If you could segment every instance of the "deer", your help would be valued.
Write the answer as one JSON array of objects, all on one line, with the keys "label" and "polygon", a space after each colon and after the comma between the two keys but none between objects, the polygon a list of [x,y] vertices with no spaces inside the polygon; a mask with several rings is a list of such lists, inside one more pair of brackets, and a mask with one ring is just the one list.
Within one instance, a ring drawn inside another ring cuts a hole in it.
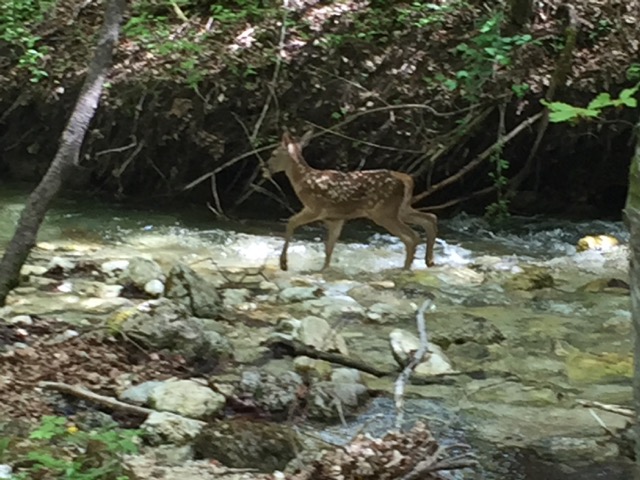
[{"label": "deer", "polygon": [[327,229],[325,241],[325,257],[322,272],[329,267],[336,242],[339,238],[346,221],[358,218],[367,218],[397,237],[404,243],[406,254],[403,269],[409,270],[413,262],[417,246],[421,241],[420,237],[408,224],[420,225],[426,233],[426,249],[425,262],[428,268],[434,266],[433,250],[437,234],[437,215],[414,209],[411,204],[415,182],[410,175],[397,171],[382,169],[345,172],[334,170],[321,170],[313,168],[307,163],[302,154],[302,150],[308,143],[314,131],[309,130],[297,141],[287,130],[283,133],[280,145],[273,151],[265,166],[263,173],[266,178],[283,171],[288,178],[297,196],[303,205],[303,209],[289,218],[286,228],[284,244],[280,256],[280,268],[284,271],[288,270],[287,250],[297,227],[319,221],[324,222]]}]

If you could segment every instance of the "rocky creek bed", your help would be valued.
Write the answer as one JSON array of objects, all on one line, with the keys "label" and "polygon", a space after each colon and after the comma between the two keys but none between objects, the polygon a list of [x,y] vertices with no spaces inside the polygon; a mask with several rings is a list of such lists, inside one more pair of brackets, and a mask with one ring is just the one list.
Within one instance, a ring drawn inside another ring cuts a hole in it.
[{"label": "rocky creek bed", "polygon": [[[149,478],[155,470],[168,478],[239,478],[250,474],[237,471],[221,477],[220,465],[270,472],[284,469],[298,450],[347,443],[360,431],[382,436],[395,425],[394,385],[402,355],[416,340],[416,309],[429,297],[435,306],[425,317],[435,356],[421,365],[406,389],[405,425],[425,422],[441,445],[469,444],[480,462],[479,469],[454,472],[449,478],[626,478],[630,441],[625,436],[627,417],[606,411],[593,412],[579,405],[580,400],[630,406],[632,364],[625,233],[620,224],[591,222],[579,224],[521,221],[518,227],[495,235],[478,219],[461,217],[445,222],[436,252],[437,267],[428,269],[417,259],[412,272],[401,272],[403,246],[391,237],[354,228],[337,247],[333,267],[321,275],[322,245],[314,239],[322,231],[310,229],[300,235],[290,250],[290,273],[277,270],[280,237],[267,234],[279,230],[236,225],[236,230],[187,228],[169,216],[119,214],[106,208],[100,213],[101,222],[85,212],[71,209],[54,212],[23,271],[23,280],[0,311],[0,415],[6,418],[35,418],[48,413],[71,415],[80,427],[108,421],[100,410],[110,411],[122,426],[140,426],[133,413],[109,408],[39,385],[43,381],[70,384],[153,411],[141,425],[152,447],[146,455],[130,459],[135,478]],[[390,375],[376,376],[321,359],[290,355],[292,342],[355,360]],[[577,252],[574,246],[581,235],[613,232],[623,244],[598,251]],[[7,200],[0,209],[3,236],[9,231],[18,205]]]}]

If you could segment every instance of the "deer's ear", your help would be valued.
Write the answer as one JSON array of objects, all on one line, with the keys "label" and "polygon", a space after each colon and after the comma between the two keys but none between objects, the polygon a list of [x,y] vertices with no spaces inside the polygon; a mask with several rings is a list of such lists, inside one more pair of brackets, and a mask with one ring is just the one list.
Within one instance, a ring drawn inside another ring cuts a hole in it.
[{"label": "deer's ear", "polygon": [[305,132],[299,142],[301,148],[305,147],[309,142],[314,133],[313,128],[311,128]]},{"label": "deer's ear", "polygon": [[283,146],[287,148],[288,144],[293,143],[293,139],[288,131],[285,131],[282,136],[282,140],[281,141]]}]

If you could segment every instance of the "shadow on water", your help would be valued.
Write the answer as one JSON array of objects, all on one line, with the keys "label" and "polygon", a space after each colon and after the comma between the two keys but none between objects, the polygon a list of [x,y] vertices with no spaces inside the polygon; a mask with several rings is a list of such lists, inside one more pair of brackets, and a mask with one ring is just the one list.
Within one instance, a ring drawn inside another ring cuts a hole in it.
[{"label": "shadow on water", "polygon": [[[609,462],[602,464],[595,464],[576,466],[547,462],[540,459],[534,453],[525,451],[514,451],[510,452],[501,452],[503,468],[496,467],[494,472],[486,472],[481,480],[632,480],[634,472],[632,461]],[[500,460],[494,459],[498,465]]]}]

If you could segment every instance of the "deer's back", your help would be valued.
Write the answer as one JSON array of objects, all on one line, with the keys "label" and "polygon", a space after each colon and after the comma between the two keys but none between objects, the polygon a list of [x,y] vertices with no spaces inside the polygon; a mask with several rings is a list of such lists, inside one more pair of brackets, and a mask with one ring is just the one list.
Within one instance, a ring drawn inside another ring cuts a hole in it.
[{"label": "deer's back", "polygon": [[393,207],[399,205],[412,195],[413,187],[413,181],[410,176],[399,172],[381,169],[350,172],[342,172],[335,170],[312,170],[302,177],[300,182],[294,187],[302,203],[307,206],[325,210],[337,218],[354,218],[358,216],[366,216],[366,212],[381,205]]}]

